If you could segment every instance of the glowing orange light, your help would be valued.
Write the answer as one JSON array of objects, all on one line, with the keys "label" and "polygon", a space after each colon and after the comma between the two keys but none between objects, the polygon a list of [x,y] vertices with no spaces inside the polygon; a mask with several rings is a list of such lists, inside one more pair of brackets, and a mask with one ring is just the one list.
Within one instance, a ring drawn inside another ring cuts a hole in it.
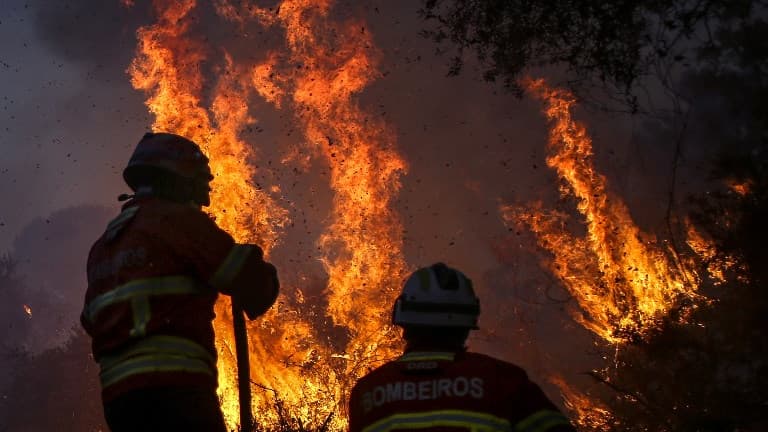
[{"label": "glowing orange light", "polygon": [[24,303],[23,307],[26,314],[30,317],[32,317],[32,309],[29,305],[25,304]]},{"label": "glowing orange light", "polygon": [[[276,428],[287,415],[304,425],[325,423],[332,431],[346,428],[344,406],[346,395],[356,379],[374,365],[395,354],[397,340],[388,324],[388,310],[407,268],[402,257],[401,223],[390,207],[406,165],[394,149],[394,136],[383,122],[362,111],[353,97],[378,75],[372,41],[359,22],[335,23],[326,16],[332,2],[287,0],[271,11],[240,1],[237,7],[225,0],[214,2],[220,18],[235,21],[253,20],[265,26],[279,26],[285,33],[285,48],[267,55],[261,64],[242,63],[225,51],[217,77],[210,86],[200,67],[209,54],[204,35],[190,34],[190,12],[197,6],[194,0],[155,0],[157,23],[138,30],[138,52],[129,70],[133,86],[147,93],[147,106],[155,118],[153,129],[178,133],[199,142],[210,159],[214,176],[210,213],[236,240],[260,243],[267,252],[278,243],[281,229],[288,221],[288,212],[277,204],[275,196],[282,192],[279,184],[256,189],[253,184],[255,156],[251,144],[240,140],[238,132],[253,121],[249,99],[260,97],[278,109],[291,111],[304,131],[304,140],[286,153],[298,155],[302,146],[330,167],[330,186],[334,193],[330,222],[318,240],[318,256],[328,275],[325,310],[319,311],[307,302],[300,287],[285,287],[277,303],[267,314],[249,325],[255,417],[262,428]],[[238,415],[231,319],[227,297],[217,303],[215,325],[219,355],[219,391],[228,425],[234,428]],[[328,317],[341,332],[334,336],[322,333],[320,323]],[[204,86],[212,92],[203,97]]]},{"label": "glowing orange light", "polygon": [[568,384],[560,377],[551,377],[550,381],[559,387],[566,407],[573,415],[572,420],[576,425],[581,426],[588,430],[598,431],[603,430],[607,430],[617,425],[618,421],[612,414],[607,407],[597,402],[591,397],[576,390]]},{"label": "glowing orange light", "polygon": [[675,263],[667,249],[660,244],[653,235],[641,231],[633,221],[629,211],[621,198],[611,192],[606,178],[596,170],[593,159],[592,142],[584,126],[573,119],[571,111],[576,99],[567,91],[548,87],[543,80],[527,81],[528,91],[546,104],[545,115],[550,121],[551,127],[546,164],[555,170],[562,181],[561,194],[576,197],[578,211],[583,215],[587,233],[584,237],[576,237],[566,229],[567,214],[545,210],[540,202],[525,210],[507,205],[501,207],[502,216],[508,224],[524,223],[535,233],[540,246],[551,253],[552,259],[547,265],[578,302],[579,309],[573,311],[575,319],[585,327],[609,342],[620,343],[647,332],[683,297],[695,297],[698,286],[698,275]]},{"label": "glowing orange light", "polygon": [[746,181],[739,181],[730,179],[726,181],[726,183],[730,190],[739,195],[743,197],[749,195],[753,187],[752,182],[748,180]]}]

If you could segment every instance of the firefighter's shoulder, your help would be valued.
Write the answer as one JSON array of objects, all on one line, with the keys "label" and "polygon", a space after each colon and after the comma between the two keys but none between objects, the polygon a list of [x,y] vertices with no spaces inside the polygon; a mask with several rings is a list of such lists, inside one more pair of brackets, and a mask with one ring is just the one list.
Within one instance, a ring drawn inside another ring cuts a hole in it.
[{"label": "firefighter's shoulder", "polygon": [[228,234],[216,224],[215,219],[200,209],[186,204],[174,202],[166,200],[156,200],[154,199],[142,204],[143,222],[152,225],[153,228],[161,230],[167,233],[189,234],[195,236],[204,236],[211,235],[230,238]]},{"label": "firefighter's shoulder", "polygon": [[357,381],[354,387],[358,389],[366,388],[375,385],[380,382],[384,382],[395,377],[399,376],[401,364],[400,364],[397,359],[390,361],[371,370]]},{"label": "firefighter's shoulder", "polygon": [[528,380],[527,374],[523,368],[513,363],[494,357],[485,354],[473,352],[466,352],[460,354],[456,359],[479,373],[490,375],[494,375],[504,379],[523,380]]}]

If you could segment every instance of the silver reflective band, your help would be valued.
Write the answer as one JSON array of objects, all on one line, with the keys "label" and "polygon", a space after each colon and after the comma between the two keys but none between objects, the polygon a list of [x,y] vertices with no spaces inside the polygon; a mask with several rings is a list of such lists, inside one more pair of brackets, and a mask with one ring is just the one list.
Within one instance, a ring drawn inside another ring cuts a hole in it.
[{"label": "silver reflective band", "polygon": [[86,307],[84,311],[84,315],[92,324],[100,312],[105,308],[116,303],[133,299],[137,297],[146,296],[199,293],[204,289],[199,282],[192,278],[184,276],[171,276],[165,277],[141,279],[129,282],[94,298]]},{"label": "silver reflective band", "polygon": [[456,410],[439,410],[426,412],[392,415],[364,428],[362,432],[387,432],[393,430],[410,430],[441,426],[466,428],[472,431],[495,432],[511,432],[512,428],[507,420],[488,414],[470,411]]}]

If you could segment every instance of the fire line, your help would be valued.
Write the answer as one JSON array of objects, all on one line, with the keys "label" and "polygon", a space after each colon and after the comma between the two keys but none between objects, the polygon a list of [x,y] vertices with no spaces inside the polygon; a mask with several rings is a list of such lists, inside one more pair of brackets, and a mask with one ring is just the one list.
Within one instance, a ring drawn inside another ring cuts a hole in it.
[{"label": "fire line", "polygon": [[[328,274],[326,315],[348,335],[341,348],[319,333],[312,317],[302,311],[303,296],[300,287],[283,287],[283,294],[269,313],[249,325],[252,382],[254,386],[253,409],[256,421],[262,429],[276,429],[287,415],[305,425],[326,423],[332,431],[346,428],[344,404],[348,390],[367,369],[397,352],[386,312],[407,269],[402,255],[401,222],[390,206],[406,167],[396,150],[394,135],[385,123],[366,113],[354,99],[378,75],[371,34],[360,32],[361,22],[334,23],[327,14],[333,2],[287,0],[270,10],[239,2],[237,7],[227,1],[214,2],[220,19],[236,22],[248,21],[283,30],[285,46],[271,53],[258,65],[249,64],[224,51],[220,58],[211,55],[224,50],[208,46],[203,35],[194,35],[191,29],[195,0],[154,0],[156,23],[139,29],[137,54],[129,69],[133,87],[146,93],[148,110],[156,117],[152,129],[178,133],[200,143],[210,159],[214,176],[210,213],[237,241],[263,244],[266,253],[279,244],[282,229],[289,221],[288,211],[279,205],[279,187],[268,188],[271,194],[253,185],[256,156],[250,144],[239,138],[238,131],[255,122],[250,109],[253,98],[261,98],[280,110],[290,111],[305,133],[301,144],[330,169],[330,185],[334,194],[330,222],[318,239],[319,258]],[[217,303],[215,325],[219,355],[219,391],[228,425],[235,428],[238,412],[230,308],[226,297]],[[203,62],[218,63],[216,78],[207,77],[202,70]]]}]

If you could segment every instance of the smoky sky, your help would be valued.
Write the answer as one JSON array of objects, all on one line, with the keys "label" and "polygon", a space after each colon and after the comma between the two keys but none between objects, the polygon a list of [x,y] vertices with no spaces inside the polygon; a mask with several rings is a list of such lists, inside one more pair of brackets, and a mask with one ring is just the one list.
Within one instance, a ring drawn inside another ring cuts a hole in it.
[{"label": "smoky sky", "polygon": [[135,43],[135,32],[137,28],[151,22],[151,13],[146,2],[140,2],[139,6],[128,8],[121,5],[119,1],[80,0],[74,1],[48,2],[39,0],[25,3],[24,7],[34,9],[33,16],[35,30],[41,41],[55,55],[63,59],[83,64],[92,73],[94,78],[109,81],[124,80],[124,69],[131,60]]},{"label": "smoky sky", "polygon": [[31,221],[14,240],[13,256],[17,263],[17,270],[20,277],[26,304],[32,309],[32,318],[25,344],[31,351],[38,352],[57,345],[66,340],[72,325],[76,323],[82,308],[83,294],[86,283],[83,258],[87,256],[92,240],[100,235],[109,220],[114,216],[109,208],[94,206],[77,206],[56,211],[49,216]]},{"label": "smoky sky", "polygon": [[[333,9],[334,20],[360,19],[382,55],[379,78],[356,98],[364,110],[384,120],[397,136],[396,148],[409,165],[394,205],[403,223],[406,262],[413,268],[442,261],[462,269],[474,280],[484,305],[480,331],[473,336],[472,347],[522,363],[540,380],[556,369],[570,378],[596,364],[590,336],[568,316],[569,297],[542,267],[532,236],[507,230],[498,214],[499,203],[524,205],[539,200],[550,206],[569,206],[559,197],[557,176],[545,166],[547,129],[538,101],[516,98],[497,85],[486,83],[469,53],[463,75],[447,78],[449,58],[436,54],[436,47],[418,35],[424,24],[417,18],[418,3],[411,0],[340,1]],[[119,207],[114,197],[127,191],[120,174],[135,143],[151,126],[152,118],[144,105],[144,95],[132,89],[125,71],[134,55],[136,28],[154,22],[149,2],[137,1],[133,8],[125,8],[116,0],[84,0],[61,2],[5,0],[0,13],[0,250],[18,257],[25,287],[52,302],[45,320],[31,335],[38,350],[57,342],[77,320],[82,297],[87,249]],[[308,275],[315,285],[322,272],[315,242],[328,222],[331,196],[322,162],[314,159],[309,169],[279,164],[292,146],[302,145],[301,131],[289,112],[257,102],[252,113],[258,123],[241,137],[258,151],[256,182],[266,187],[277,183],[283,192],[280,204],[289,209],[292,220],[273,256],[289,287]],[[594,139],[597,167],[617,195],[623,198],[642,229],[655,230],[664,224],[675,132],[657,123],[628,115],[576,109]],[[225,46],[242,61],[260,61],[267,50],[282,43],[279,33],[253,28],[243,32],[219,20],[205,4],[198,11],[194,30],[213,47]],[[712,135],[697,134],[694,142],[686,142],[678,184],[699,185],[706,175],[716,142]],[[221,61],[220,53],[211,48],[211,62]],[[713,101],[711,117],[717,118],[718,104]]]}]

